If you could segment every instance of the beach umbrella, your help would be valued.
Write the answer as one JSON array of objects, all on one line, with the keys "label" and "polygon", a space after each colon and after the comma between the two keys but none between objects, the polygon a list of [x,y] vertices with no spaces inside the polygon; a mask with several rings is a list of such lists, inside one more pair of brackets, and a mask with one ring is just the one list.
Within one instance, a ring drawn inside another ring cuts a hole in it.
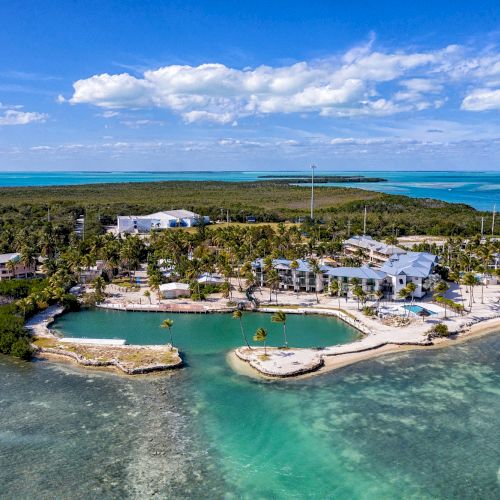
[{"label": "beach umbrella", "polygon": [[431,314],[427,309],[423,309],[419,311],[418,311],[417,315],[423,318],[423,322],[425,322],[425,318],[430,316]]}]

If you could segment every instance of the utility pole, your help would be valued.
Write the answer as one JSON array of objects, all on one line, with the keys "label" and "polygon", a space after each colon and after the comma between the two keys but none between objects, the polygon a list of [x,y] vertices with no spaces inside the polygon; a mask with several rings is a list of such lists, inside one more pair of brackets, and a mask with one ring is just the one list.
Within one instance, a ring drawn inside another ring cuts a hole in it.
[{"label": "utility pole", "polygon": [[347,231],[348,235],[347,233],[348,239],[350,236],[351,228],[351,224],[350,220],[348,220],[347,225]]},{"label": "utility pole", "polygon": [[491,232],[492,236],[494,235],[495,223],[496,208],[496,204],[494,204],[493,211],[492,219],[492,223]]},{"label": "utility pole", "polygon": [[481,238],[484,234],[484,217],[481,217]]},{"label": "utility pole", "polygon": [[228,225],[229,223],[229,210],[227,209],[226,217],[227,223]]},{"label": "utility pole", "polygon": [[50,207],[48,207],[47,210],[47,222],[51,223],[49,222],[51,222],[50,213]]},{"label": "utility pole", "polygon": [[314,220],[314,171],[317,167],[313,164],[311,166],[312,175],[311,178],[311,198],[310,215],[311,221]]},{"label": "utility pole", "polygon": [[363,231],[363,236],[367,235],[366,234],[366,230],[367,212],[367,208],[365,205],[364,210],[364,214]]}]

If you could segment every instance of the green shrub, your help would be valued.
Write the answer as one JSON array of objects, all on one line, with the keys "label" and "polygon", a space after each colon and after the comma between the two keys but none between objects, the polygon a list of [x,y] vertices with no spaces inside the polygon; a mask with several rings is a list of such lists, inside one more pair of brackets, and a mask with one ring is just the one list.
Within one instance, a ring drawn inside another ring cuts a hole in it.
[{"label": "green shrub", "polygon": [[373,307],[368,306],[364,306],[362,309],[362,313],[366,316],[371,317],[375,315],[375,311]]},{"label": "green shrub", "polygon": [[28,360],[31,358],[33,351],[28,338],[24,336],[25,337],[20,337],[15,340],[11,346],[10,355],[17,357],[21,359]]},{"label": "green shrub", "polygon": [[432,337],[448,337],[450,334],[449,330],[447,325],[443,323],[439,323],[435,325],[434,325],[429,332]]}]

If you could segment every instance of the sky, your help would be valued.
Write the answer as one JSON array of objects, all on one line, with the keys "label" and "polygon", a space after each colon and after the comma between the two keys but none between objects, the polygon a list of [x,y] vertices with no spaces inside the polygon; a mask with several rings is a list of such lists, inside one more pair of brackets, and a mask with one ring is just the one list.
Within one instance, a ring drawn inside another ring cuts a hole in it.
[{"label": "sky", "polygon": [[89,170],[304,170],[313,162],[323,170],[500,170],[500,3],[492,1],[376,2],[352,1],[197,1],[21,0],[14,2],[0,1],[0,171]]}]

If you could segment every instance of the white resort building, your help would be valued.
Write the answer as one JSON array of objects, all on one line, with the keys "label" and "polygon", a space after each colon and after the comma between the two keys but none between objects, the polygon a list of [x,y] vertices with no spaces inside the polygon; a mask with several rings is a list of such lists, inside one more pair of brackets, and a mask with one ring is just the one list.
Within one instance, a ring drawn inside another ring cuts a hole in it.
[{"label": "white resort building", "polygon": [[[316,291],[321,292],[324,288],[324,278],[323,274],[315,275],[312,271],[309,261],[296,259],[297,267],[291,266],[294,261],[285,259],[273,259],[272,264],[273,268],[277,271],[280,278],[279,289],[288,290],[312,292]],[[258,259],[252,263],[252,268],[256,278],[257,282],[260,286],[264,286],[266,282],[266,271],[263,259]],[[327,272],[330,266],[320,266],[321,272]]]},{"label": "white resort building", "polygon": [[24,265],[21,261],[21,253],[7,253],[5,254],[0,254],[0,280],[13,279],[20,279],[34,277],[36,272],[35,263],[28,266]]},{"label": "white resort building", "polygon": [[172,210],[168,211],[163,211],[147,215],[117,216],[117,232],[121,234],[128,233],[148,233],[154,229],[166,229],[178,227],[191,227],[200,223],[209,224],[211,219],[207,216],[203,216],[187,210]]},{"label": "white resort building", "polygon": [[424,296],[427,290],[427,285],[426,281],[432,276],[434,268],[437,263],[437,256],[431,254],[426,252],[409,252],[401,255],[395,255],[386,261],[380,270],[386,274],[386,280],[389,286],[388,294],[394,298],[397,298],[399,291],[404,288],[410,283],[414,283],[416,287],[414,294],[413,292],[414,297],[420,298]]},{"label": "white resort building", "polygon": [[379,265],[383,264],[386,260],[394,255],[406,254],[405,250],[396,246],[383,243],[375,240],[372,237],[365,235],[360,236],[354,236],[346,240],[343,245],[344,251],[346,255],[351,255],[356,256],[361,253],[365,255],[364,262]]},{"label": "white resort building", "polygon": [[[311,264],[306,260],[296,260],[296,265],[292,265],[293,260],[283,259],[273,259],[272,268],[276,270],[279,276],[279,289],[312,292],[316,291],[320,292],[335,281],[339,282],[343,293],[350,293],[352,283],[357,282],[366,294],[373,294],[381,290],[385,297],[391,299],[397,299],[400,291],[410,283],[414,283],[416,287],[413,297],[422,298],[430,287],[434,274],[434,269],[437,263],[437,256],[424,252],[409,252],[394,246],[381,247],[379,242],[369,238],[371,242],[371,258],[374,264],[357,267],[335,267],[328,265],[319,266],[320,272],[316,274],[312,272]],[[263,259],[257,259],[251,264],[258,285],[266,286],[268,272]],[[382,254],[387,256],[382,262]]]}]

